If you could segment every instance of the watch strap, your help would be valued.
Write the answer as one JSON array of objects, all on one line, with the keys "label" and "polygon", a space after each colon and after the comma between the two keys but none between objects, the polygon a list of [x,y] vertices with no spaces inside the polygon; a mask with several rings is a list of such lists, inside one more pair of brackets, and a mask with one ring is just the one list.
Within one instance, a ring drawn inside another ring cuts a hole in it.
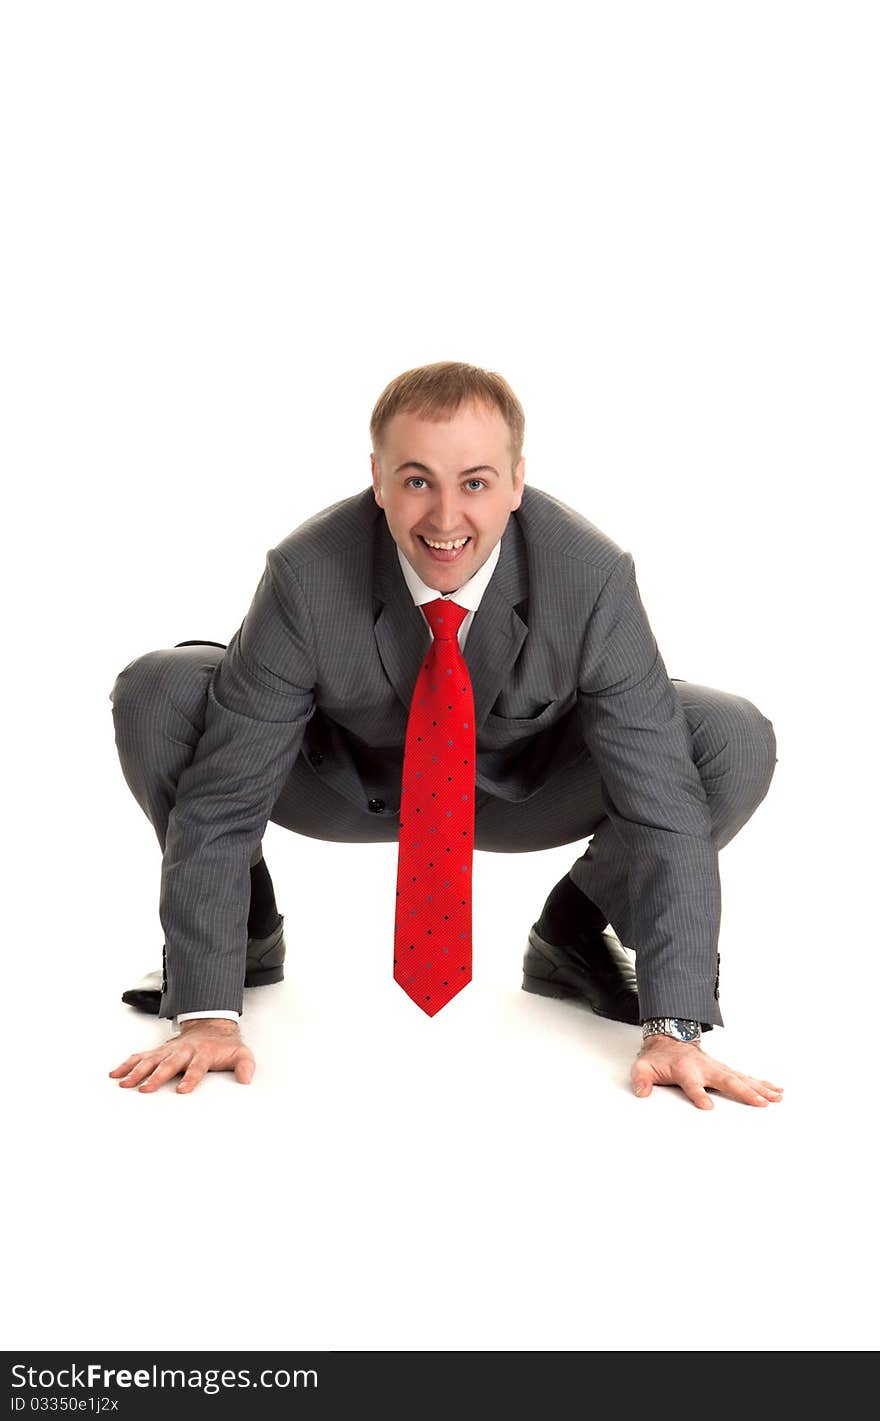
[{"label": "watch strap", "polygon": [[694,1020],[681,1018],[663,1017],[645,1019],[642,1024],[643,1039],[647,1039],[653,1035],[666,1035],[678,1041],[685,1042],[698,1041],[701,1035],[701,1027],[699,1022]]}]

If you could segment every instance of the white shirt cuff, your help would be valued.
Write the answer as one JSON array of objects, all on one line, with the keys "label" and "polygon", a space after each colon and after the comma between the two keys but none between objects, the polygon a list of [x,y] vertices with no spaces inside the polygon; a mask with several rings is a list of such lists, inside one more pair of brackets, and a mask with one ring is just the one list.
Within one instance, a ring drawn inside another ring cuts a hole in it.
[{"label": "white shirt cuff", "polygon": [[218,1018],[232,1020],[236,1021],[240,1020],[240,1013],[229,1010],[218,1010],[214,1011],[206,1010],[178,1014],[174,1019],[174,1025],[179,1030],[179,1024],[184,1021],[192,1019],[207,1018]]}]

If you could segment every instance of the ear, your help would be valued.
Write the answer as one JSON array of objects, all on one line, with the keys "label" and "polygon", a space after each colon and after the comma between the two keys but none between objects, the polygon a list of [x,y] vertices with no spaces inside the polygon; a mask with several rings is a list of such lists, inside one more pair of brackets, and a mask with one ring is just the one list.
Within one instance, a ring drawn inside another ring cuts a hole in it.
[{"label": "ear", "polygon": [[511,506],[511,511],[516,510],[520,506],[525,475],[525,459],[523,456],[519,461],[514,472],[514,500]]},{"label": "ear", "polygon": [[371,474],[375,501],[380,508],[384,507],[381,495],[381,476],[376,461],[375,456],[372,452],[370,456],[371,466]]}]

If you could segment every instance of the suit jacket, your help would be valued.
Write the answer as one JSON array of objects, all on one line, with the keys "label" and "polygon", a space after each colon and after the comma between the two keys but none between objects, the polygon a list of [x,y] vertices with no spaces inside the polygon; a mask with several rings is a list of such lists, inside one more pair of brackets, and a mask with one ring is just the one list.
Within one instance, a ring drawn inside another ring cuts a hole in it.
[{"label": "suit jacket", "polygon": [[[411,695],[432,634],[407,588],[390,531],[371,487],[312,516],[271,549],[252,603],[209,682],[205,726],[191,764],[180,777],[163,857],[159,912],[167,943],[167,980],[160,1015],[211,1009],[241,1011],[250,891],[250,862],[291,768],[301,751],[339,795],[363,807],[378,794],[391,814],[399,814],[403,751]],[[628,851],[632,947],[637,951],[640,994],[659,1000],[651,985],[661,976],[666,994],[683,978],[704,1022],[721,1024],[714,988],[721,891],[707,800],[693,758],[690,732],[651,631],[637,588],[633,558],[575,510],[528,483],[502,537],[499,560],[474,617],[465,648],[475,702],[477,788],[516,804],[538,790],[548,772],[590,752],[601,777],[604,808]]]}]

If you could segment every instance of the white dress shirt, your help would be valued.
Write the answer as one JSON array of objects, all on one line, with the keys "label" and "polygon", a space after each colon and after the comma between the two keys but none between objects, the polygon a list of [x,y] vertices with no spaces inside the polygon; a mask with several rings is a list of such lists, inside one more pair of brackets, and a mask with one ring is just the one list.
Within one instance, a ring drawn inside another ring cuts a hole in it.
[{"label": "white dress shirt", "polygon": [[[486,560],[469,580],[453,592],[441,593],[425,584],[398,546],[397,554],[407,586],[417,607],[438,597],[454,599],[456,603],[469,609],[458,631],[459,647],[463,651],[473,618],[500,556],[501,544],[500,538]],[[238,1021],[240,1014],[230,1010],[204,1010],[179,1014],[175,1017],[175,1026],[186,1020],[201,1018],[219,1018]]]}]

